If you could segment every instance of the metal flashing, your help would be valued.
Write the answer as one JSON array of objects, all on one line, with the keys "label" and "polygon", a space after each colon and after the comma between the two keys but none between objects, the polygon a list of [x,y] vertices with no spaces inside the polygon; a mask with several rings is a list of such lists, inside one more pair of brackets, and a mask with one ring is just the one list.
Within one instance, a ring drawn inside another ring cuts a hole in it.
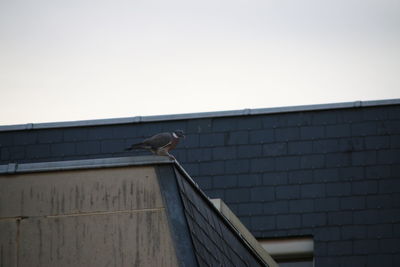
[{"label": "metal flashing", "polygon": [[89,169],[107,167],[139,166],[148,165],[173,163],[175,161],[168,157],[162,156],[136,156],[134,157],[103,158],[97,159],[76,160],[68,161],[42,162],[36,163],[24,163],[22,164],[12,163],[5,165],[0,165],[0,174],[13,174],[17,173],[38,172],[57,171],[62,170],[85,169]]},{"label": "metal flashing", "polygon": [[123,124],[147,122],[166,121],[176,120],[195,119],[223,117],[242,116],[259,115],[281,113],[297,112],[322,110],[337,109],[354,108],[378,106],[392,105],[396,105],[400,104],[400,99],[388,99],[386,100],[358,101],[337,103],[308,105],[292,106],[268,108],[247,109],[223,111],[177,114],[164,115],[142,116],[119,118],[89,120],[42,123],[32,123],[0,126],[0,132],[5,131],[16,131],[36,129],[64,128],[69,127],[76,127],[93,126],[108,125]]}]

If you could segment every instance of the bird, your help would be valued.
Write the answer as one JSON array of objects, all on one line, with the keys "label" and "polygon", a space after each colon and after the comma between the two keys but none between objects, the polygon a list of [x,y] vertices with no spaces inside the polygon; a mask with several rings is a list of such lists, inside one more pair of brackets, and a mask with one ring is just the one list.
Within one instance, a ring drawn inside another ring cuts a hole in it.
[{"label": "bird", "polygon": [[185,137],[183,130],[176,130],[172,132],[165,132],[156,134],[146,139],[139,143],[132,144],[132,145],[125,149],[127,151],[135,149],[143,149],[150,150],[153,154],[163,156],[167,156],[173,159],[175,159],[171,154],[170,156],[169,151],[175,148],[178,144],[180,139]]}]

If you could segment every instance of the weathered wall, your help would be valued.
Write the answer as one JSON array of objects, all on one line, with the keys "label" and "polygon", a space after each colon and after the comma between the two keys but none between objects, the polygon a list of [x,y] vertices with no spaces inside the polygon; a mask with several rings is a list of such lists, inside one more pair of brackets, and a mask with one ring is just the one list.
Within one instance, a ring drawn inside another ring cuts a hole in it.
[{"label": "weathered wall", "polygon": [[170,234],[165,210],[155,172],[152,167],[134,167],[130,168],[115,168],[9,175],[0,175],[0,266],[41,266],[176,266],[177,262]]}]

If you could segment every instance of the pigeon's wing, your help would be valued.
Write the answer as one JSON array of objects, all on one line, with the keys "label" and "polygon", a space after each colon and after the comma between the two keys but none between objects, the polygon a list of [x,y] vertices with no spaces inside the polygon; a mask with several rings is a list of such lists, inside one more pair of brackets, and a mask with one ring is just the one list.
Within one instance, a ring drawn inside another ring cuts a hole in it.
[{"label": "pigeon's wing", "polygon": [[153,148],[161,148],[170,144],[172,140],[172,136],[171,133],[165,132],[167,133],[160,133],[153,136],[147,139],[145,139],[143,143],[146,145],[150,146]]}]

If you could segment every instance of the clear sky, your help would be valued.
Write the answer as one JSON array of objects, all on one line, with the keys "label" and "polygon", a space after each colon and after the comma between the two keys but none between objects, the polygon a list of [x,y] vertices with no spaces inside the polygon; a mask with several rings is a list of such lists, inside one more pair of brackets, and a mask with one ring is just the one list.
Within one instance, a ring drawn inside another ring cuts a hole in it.
[{"label": "clear sky", "polygon": [[243,0],[159,1],[115,0],[111,1],[97,0],[0,0],[0,125],[170,114],[251,108],[260,108],[366,100],[400,98],[400,0]]}]

